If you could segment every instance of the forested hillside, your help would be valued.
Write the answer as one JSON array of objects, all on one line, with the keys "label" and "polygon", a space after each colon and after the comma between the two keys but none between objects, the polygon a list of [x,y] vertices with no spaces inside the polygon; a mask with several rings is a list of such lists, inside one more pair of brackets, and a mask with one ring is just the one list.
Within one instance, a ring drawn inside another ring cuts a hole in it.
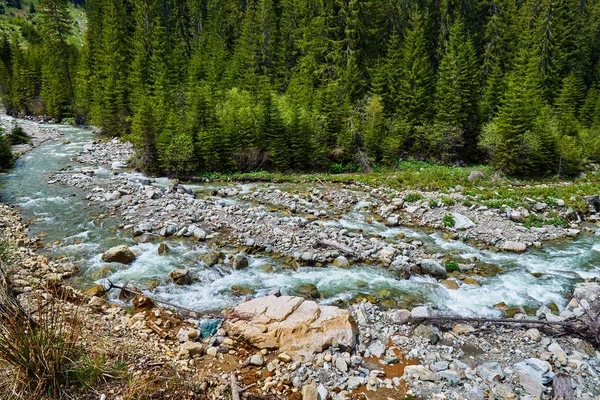
[{"label": "forested hillside", "polygon": [[[101,127],[109,135],[128,136],[138,147],[145,170],[183,176],[199,171],[302,170],[364,170],[373,165],[396,164],[400,158],[414,157],[446,162],[490,162],[503,172],[520,175],[576,174],[586,160],[600,160],[600,0],[86,0],[87,26],[74,23],[73,4],[65,0],[42,0],[27,10],[35,23],[24,23],[20,32],[6,33],[0,41],[0,90],[9,114],[44,114],[59,119],[68,117]],[[76,31],[84,29],[83,45],[78,44]]]}]

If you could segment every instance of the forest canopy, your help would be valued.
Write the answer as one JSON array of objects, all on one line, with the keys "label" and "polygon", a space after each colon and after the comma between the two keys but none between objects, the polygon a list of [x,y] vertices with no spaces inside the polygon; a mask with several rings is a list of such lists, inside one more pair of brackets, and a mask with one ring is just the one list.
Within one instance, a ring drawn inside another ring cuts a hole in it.
[{"label": "forest canopy", "polygon": [[[0,94],[8,113],[41,115],[99,126],[109,135],[126,137],[138,147],[140,166],[148,172],[185,176],[203,171],[306,170],[357,171],[375,165],[395,165],[400,159],[412,157],[443,162],[488,162],[507,174],[531,175],[577,174],[587,161],[600,161],[600,0],[98,0],[88,0],[82,5],[63,0],[42,0],[20,3],[14,30],[5,30],[0,38]],[[84,22],[74,10],[85,10]]]}]

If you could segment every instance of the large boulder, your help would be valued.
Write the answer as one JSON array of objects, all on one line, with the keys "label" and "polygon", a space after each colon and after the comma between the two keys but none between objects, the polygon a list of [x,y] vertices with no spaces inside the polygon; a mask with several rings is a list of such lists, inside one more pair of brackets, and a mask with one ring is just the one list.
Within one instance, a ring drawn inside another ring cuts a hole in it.
[{"label": "large boulder", "polygon": [[128,264],[134,261],[136,258],[132,251],[128,247],[124,245],[121,245],[114,247],[105,252],[102,256],[102,260],[105,262],[115,262],[124,264]]},{"label": "large boulder", "polygon": [[457,213],[452,213],[453,218],[455,222],[454,223],[454,228],[460,230],[472,228],[476,224],[467,217],[461,214]]},{"label": "large boulder", "polygon": [[242,303],[233,310],[234,314],[240,316],[240,320],[231,320],[225,323],[224,327],[232,338],[245,342],[259,349],[278,350],[288,354],[297,361],[312,361],[316,354],[321,352],[334,345],[349,350],[353,349],[356,344],[357,329],[356,324],[349,312],[333,306],[319,306],[316,302],[306,300],[300,297],[286,296],[277,297],[273,296],[267,296]]},{"label": "large boulder", "polygon": [[596,302],[600,300],[600,284],[593,282],[585,282],[581,283],[577,283],[572,296],[578,300],[586,300],[591,303]]},{"label": "large boulder", "polygon": [[525,252],[527,248],[525,244],[520,242],[508,241],[506,241],[503,246],[503,250],[505,251],[519,253],[523,253]]},{"label": "large boulder", "polygon": [[438,278],[443,279],[447,278],[447,272],[444,266],[440,263],[434,260],[428,259],[422,259],[420,265],[422,274],[426,274]]}]

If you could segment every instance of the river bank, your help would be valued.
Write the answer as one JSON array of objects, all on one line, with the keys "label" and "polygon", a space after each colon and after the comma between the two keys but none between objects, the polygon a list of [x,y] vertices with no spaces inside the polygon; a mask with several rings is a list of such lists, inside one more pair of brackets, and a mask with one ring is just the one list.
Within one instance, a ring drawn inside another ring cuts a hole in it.
[{"label": "river bank", "polygon": [[[88,325],[89,347],[125,358],[137,382],[112,381],[105,393],[110,398],[130,398],[132,388],[167,366],[181,374],[180,383],[190,398],[222,398],[227,395],[231,371],[236,371],[240,386],[255,384],[249,391],[268,398],[357,398],[363,391],[368,398],[401,398],[409,393],[425,398],[549,398],[549,373],[565,373],[575,380],[577,398],[595,399],[600,389],[597,370],[599,354],[586,342],[570,337],[555,337],[540,331],[486,325],[478,328],[463,324],[441,327],[415,324],[410,317],[438,312],[426,306],[407,310],[384,310],[386,297],[394,301],[395,295],[382,294],[374,306],[368,296],[338,303],[349,310],[348,318],[332,328],[355,338],[350,348],[334,341],[303,360],[278,348],[261,348],[261,337],[232,328],[236,320],[229,317],[211,339],[199,339],[199,319],[184,320],[166,309],[147,303],[135,310],[123,300],[108,304],[100,291],[94,296],[74,290],[76,297],[85,298],[82,315]],[[432,253],[426,237],[403,227],[415,216],[439,225],[444,216],[454,213],[469,218],[476,226],[465,228],[444,228],[448,236],[470,240],[468,234],[473,230],[482,246],[503,247],[508,238],[535,248],[536,243],[576,234],[568,229],[585,230],[591,226],[547,227],[545,231],[528,229],[498,212],[451,204],[430,207],[428,194],[413,202],[405,199],[410,193],[378,191],[359,185],[340,188],[319,184],[300,189],[231,184],[198,187],[151,179],[124,169],[132,148],[117,141],[87,143],[69,168],[46,178],[51,187],[61,184],[77,186],[88,203],[99,205],[96,224],[113,217],[127,234],[114,239],[132,246],[137,260],[128,267],[118,263],[98,264],[123,273],[156,260],[159,243],[167,243],[177,253],[177,243],[195,242],[200,263],[190,274],[222,269],[228,274],[253,270],[255,261],[266,255],[282,262],[268,267],[290,269],[289,275],[340,271],[336,279],[352,275],[362,263],[393,273],[393,280],[454,291],[442,285],[478,288],[473,270],[483,268],[476,260],[460,258],[459,271],[449,273],[444,266],[448,256],[440,246]],[[41,258],[37,261],[21,261],[16,265],[31,265],[11,275],[22,297],[32,299],[47,292],[45,282],[71,278],[79,264],[66,257],[55,260]],[[290,300],[299,286],[282,287],[278,294],[263,280],[274,272],[265,272],[256,292],[226,298],[241,302],[243,297],[268,298],[279,310],[281,301],[298,303],[283,320],[291,324],[290,316],[312,323],[328,313],[328,298],[317,300],[321,305],[315,316],[306,310],[316,306],[309,300]],[[31,257],[41,257],[33,251],[42,240],[29,238],[16,211],[3,207],[4,225],[13,245],[29,245]],[[525,308],[511,310],[519,318],[568,319],[581,312],[580,302],[570,302],[570,296],[558,304],[560,316],[543,304],[527,317]],[[171,293],[195,293],[192,286],[173,286],[166,272],[157,291],[141,287],[148,296],[160,298]],[[310,338],[311,331],[297,330],[295,340]],[[139,240],[141,245],[124,239],[131,233]],[[309,287],[304,296],[322,297]],[[242,326],[265,326],[251,320]],[[53,242],[49,247],[59,249],[64,244]],[[212,251],[216,257],[211,263],[206,256]],[[245,258],[250,265],[237,270]],[[327,289],[316,284],[317,293]],[[393,207],[388,216],[384,207]],[[81,246],[65,240],[65,245]],[[339,264],[328,270],[327,264]]]}]

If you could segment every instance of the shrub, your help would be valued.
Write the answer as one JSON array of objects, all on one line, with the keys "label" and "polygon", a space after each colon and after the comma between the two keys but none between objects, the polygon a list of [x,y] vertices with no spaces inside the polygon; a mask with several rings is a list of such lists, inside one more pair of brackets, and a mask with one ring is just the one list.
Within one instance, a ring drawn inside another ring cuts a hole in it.
[{"label": "shrub", "polygon": [[430,208],[434,208],[438,207],[438,203],[437,200],[433,199],[432,199],[430,200],[429,201],[429,206]]},{"label": "shrub", "polygon": [[445,227],[452,227],[455,225],[455,221],[453,216],[450,214],[448,214],[443,217],[442,221]]},{"label": "shrub", "polygon": [[451,206],[455,204],[455,200],[453,198],[446,196],[442,196],[441,201],[442,199],[442,203],[446,206]]},{"label": "shrub", "polygon": [[13,165],[14,161],[14,157],[12,153],[10,145],[7,139],[0,135],[0,170],[9,168]]},{"label": "shrub", "polygon": [[0,359],[7,369],[0,376],[0,397],[18,399],[65,398],[67,390],[73,385],[86,387],[99,381],[114,376],[106,373],[115,369],[106,367],[106,361],[103,357],[90,359],[79,342],[83,327],[76,310],[71,314],[53,298],[44,304],[40,301],[36,311],[32,314],[26,311],[14,297],[9,293],[8,286],[4,280],[4,286],[0,288],[0,296],[2,303],[0,310]]},{"label": "shrub", "polygon": [[446,271],[450,273],[452,272],[456,272],[460,271],[460,268],[458,263],[453,261],[446,261],[445,263]]},{"label": "shrub", "polygon": [[13,145],[27,144],[31,143],[31,139],[25,132],[22,127],[16,124],[15,124],[12,129],[10,134],[8,136],[9,141]]},{"label": "shrub", "polygon": [[405,202],[410,203],[418,201],[424,198],[423,197],[423,196],[417,193],[411,193],[405,196]]}]

